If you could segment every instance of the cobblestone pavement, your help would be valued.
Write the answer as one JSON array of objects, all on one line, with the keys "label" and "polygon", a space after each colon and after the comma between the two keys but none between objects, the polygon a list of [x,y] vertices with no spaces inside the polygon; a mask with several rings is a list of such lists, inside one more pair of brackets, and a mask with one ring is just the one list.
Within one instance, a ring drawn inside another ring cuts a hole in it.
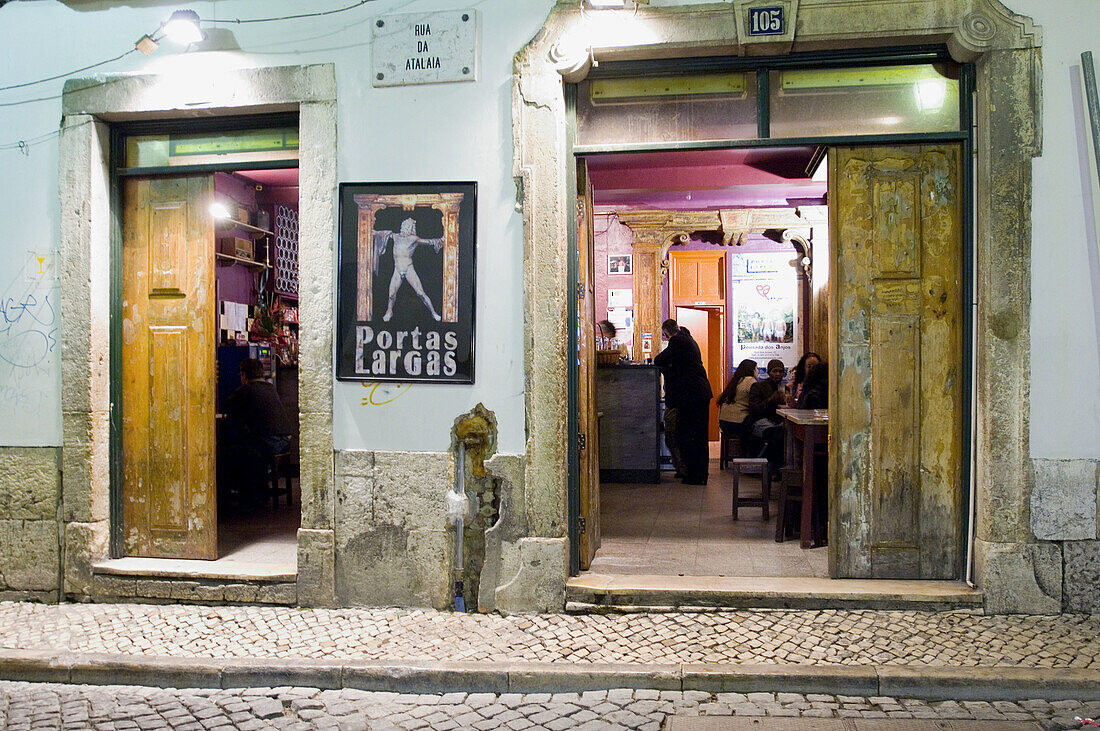
[{"label": "cobblestone pavement", "polygon": [[454,693],[425,695],[303,688],[264,688],[186,691],[114,686],[85,686],[0,682],[0,727],[8,729],[177,729],[181,731],[217,729],[425,729],[440,731],[463,729],[518,731],[525,729],[659,730],[668,715],[729,715],[819,718],[844,717],[947,720],[952,719],[1037,721],[1046,729],[1080,728],[1073,718],[1100,713],[1100,704],[1083,704],[1073,701],[955,702],[780,693],[720,694],[620,689],[579,693],[507,695]]},{"label": "cobblestone pavement", "polygon": [[0,648],[136,656],[293,658],[604,663],[687,663],[857,665],[1001,666],[1100,669],[1100,615],[1022,616],[986,616],[966,611],[935,613],[901,611],[773,610],[605,615],[531,615],[507,616],[392,609],[303,609],[284,607],[91,604],[50,605],[0,601]]}]

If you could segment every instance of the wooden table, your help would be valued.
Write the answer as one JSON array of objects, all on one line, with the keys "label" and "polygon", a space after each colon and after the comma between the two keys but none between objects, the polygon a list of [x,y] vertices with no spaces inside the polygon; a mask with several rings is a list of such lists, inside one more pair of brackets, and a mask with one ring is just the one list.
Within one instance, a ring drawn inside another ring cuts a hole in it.
[{"label": "wooden table", "polygon": [[786,463],[788,467],[798,467],[798,451],[795,446],[796,440],[801,448],[802,496],[800,531],[800,544],[802,548],[809,548],[812,544],[812,522],[815,475],[814,466],[814,454],[816,445],[827,443],[828,433],[828,411],[824,409],[778,409],[776,413],[784,419],[786,436],[785,441]]}]

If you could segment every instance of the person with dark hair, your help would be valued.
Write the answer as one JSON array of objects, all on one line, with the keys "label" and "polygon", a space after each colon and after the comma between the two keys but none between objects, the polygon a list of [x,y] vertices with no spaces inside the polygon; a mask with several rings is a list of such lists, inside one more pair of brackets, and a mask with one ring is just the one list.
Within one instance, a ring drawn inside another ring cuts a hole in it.
[{"label": "person with dark hair", "polygon": [[653,363],[657,365],[665,379],[665,396],[666,408],[676,409],[676,427],[675,440],[679,447],[685,471],[684,484],[707,485],[709,470],[709,454],[707,434],[709,415],[709,403],[713,395],[702,360],[699,347],[686,331],[678,327],[675,320],[669,319],[662,323],[662,337],[669,342],[664,350],[655,357]]},{"label": "person with dark hair", "polygon": [[263,365],[261,361],[249,358],[241,361],[240,370],[242,384],[228,399],[225,406],[227,451],[236,461],[238,477],[252,499],[258,498],[267,480],[267,468],[274,456],[285,452],[290,443],[293,427],[280,400],[274,385],[264,379]]},{"label": "person with dark hair", "polygon": [[757,362],[751,359],[743,359],[739,365],[725,388],[716,401],[719,410],[718,415],[720,428],[723,434],[730,436],[739,436],[743,422],[748,413],[748,397],[749,391],[757,379]]},{"label": "person with dark hair", "polygon": [[780,471],[783,459],[783,433],[782,422],[777,413],[777,409],[786,404],[786,395],[783,383],[786,369],[782,361],[775,359],[768,361],[767,370],[768,378],[758,381],[750,387],[748,399],[748,415],[742,425],[742,439],[746,453],[759,450],[763,447],[764,455],[770,462],[775,475]]},{"label": "person with dark hair", "polygon": [[802,355],[792,372],[793,374],[787,391],[788,406],[794,407],[799,397],[807,376],[808,368],[815,363],[821,362],[820,356],[812,351],[808,351]]},{"label": "person with dark hair", "polygon": [[802,391],[796,403],[796,409],[828,409],[828,371],[827,364],[822,361],[812,364],[807,370],[807,374]]}]

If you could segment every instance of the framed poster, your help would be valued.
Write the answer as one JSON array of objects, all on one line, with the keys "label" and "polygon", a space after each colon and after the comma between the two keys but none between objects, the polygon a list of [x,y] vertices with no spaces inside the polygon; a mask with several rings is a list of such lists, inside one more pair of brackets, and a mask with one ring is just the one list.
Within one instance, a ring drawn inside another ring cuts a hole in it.
[{"label": "framed poster", "polygon": [[450,183],[341,183],[339,193],[340,216],[337,309],[337,378],[342,380],[467,383],[474,382],[474,345],[476,182]]},{"label": "framed poster", "polygon": [[627,254],[623,255],[608,255],[608,274],[632,274],[632,254]]}]

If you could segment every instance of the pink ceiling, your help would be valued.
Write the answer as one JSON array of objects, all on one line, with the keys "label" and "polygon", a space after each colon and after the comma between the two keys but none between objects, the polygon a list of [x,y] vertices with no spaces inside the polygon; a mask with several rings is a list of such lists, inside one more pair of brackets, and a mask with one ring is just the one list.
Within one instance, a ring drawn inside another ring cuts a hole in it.
[{"label": "pink ceiling", "polygon": [[826,183],[810,180],[805,171],[816,148],[810,147],[733,149],[603,154],[587,156],[588,167],[594,190],[594,203],[598,210],[641,208],[694,210],[729,207],[752,207],[785,206],[825,201]]},{"label": "pink ceiling", "polygon": [[299,172],[297,168],[288,168],[284,169],[274,169],[238,171],[237,174],[266,187],[292,187],[297,188],[299,184]]}]

